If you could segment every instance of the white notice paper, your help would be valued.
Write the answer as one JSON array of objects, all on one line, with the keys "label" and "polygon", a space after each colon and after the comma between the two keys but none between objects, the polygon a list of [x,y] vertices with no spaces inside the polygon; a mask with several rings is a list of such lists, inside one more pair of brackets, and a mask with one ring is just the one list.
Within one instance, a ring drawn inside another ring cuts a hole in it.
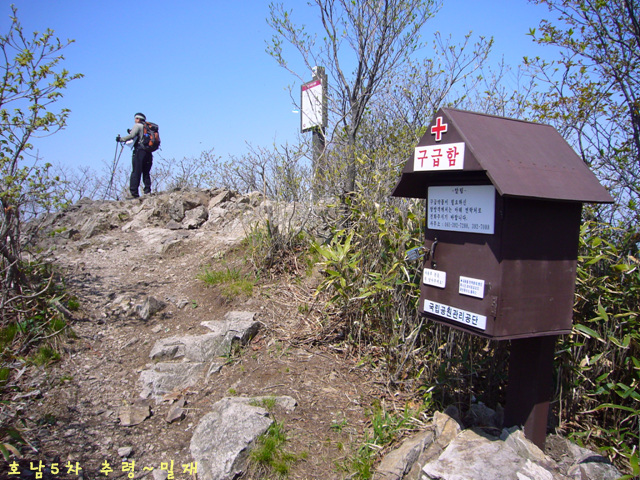
[{"label": "white notice paper", "polygon": [[428,188],[428,195],[427,212],[429,229],[464,232],[487,234],[494,234],[495,226],[495,187],[491,185],[474,185],[470,186],[434,186]]},{"label": "white notice paper", "polygon": [[459,279],[459,292],[460,294],[474,297],[482,299],[484,298],[485,281],[483,280],[471,278],[470,277],[460,276]]},{"label": "white notice paper", "polygon": [[423,271],[423,282],[424,284],[441,288],[445,288],[446,282],[446,272],[425,268]]}]

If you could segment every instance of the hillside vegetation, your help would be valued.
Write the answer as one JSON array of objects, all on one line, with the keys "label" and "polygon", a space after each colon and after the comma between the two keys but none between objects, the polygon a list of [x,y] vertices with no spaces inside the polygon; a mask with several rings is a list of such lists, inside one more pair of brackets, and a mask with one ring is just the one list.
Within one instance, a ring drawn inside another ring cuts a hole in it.
[{"label": "hillside vegetation", "polygon": [[[454,404],[464,413],[477,400],[493,407],[503,404],[509,344],[485,340],[430,323],[415,313],[421,266],[406,260],[406,251],[423,244],[426,207],[419,201],[392,199],[389,194],[433,114],[443,105],[540,122],[556,127],[617,200],[612,206],[584,208],[581,228],[573,332],[562,337],[555,353],[553,427],[580,443],[601,449],[630,475],[639,475],[640,423],[640,267],[639,262],[640,134],[638,89],[640,40],[638,3],[622,0],[609,2],[537,0],[551,8],[557,19],[529,32],[536,42],[560,49],[560,60],[526,59],[514,90],[507,68],[489,69],[490,39],[466,37],[459,45],[436,36],[432,54],[424,56],[418,32],[437,10],[437,2],[360,2],[316,0],[311,5],[324,20],[317,38],[298,26],[283,5],[271,4],[269,23],[275,30],[269,53],[286,69],[285,43],[310,67],[324,62],[329,80],[327,126],[316,130],[326,144],[320,152],[302,138],[297,145],[251,146],[247,154],[224,160],[208,149],[197,158],[163,159],[158,153],[153,172],[155,192],[223,188],[243,194],[256,191],[272,203],[243,232],[241,273],[251,272],[260,282],[287,283],[314,270],[318,280],[312,302],[289,301],[314,324],[295,341],[338,349],[358,365],[367,365],[384,379],[385,388],[410,400],[410,405],[425,413]],[[17,382],[60,359],[74,330],[68,320],[82,306],[56,266],[56,256],[44,258],[38,246],[38,221],[71,210],[85,199],[118,202],[126,189],[127,169],[114,163],[101,172],[75,172],[30,160],[37,135],[63,128],[69,111],[54,108],[70,82],[82,78],[63,69],[61,51],[71,43],[60,43],[50,31],[30,37],[22,31],[15,8],[12,23],[2,42],[5,62],[0,97],[1,116],[0,167],[0,284],[0,381],[4,412],[12,412]],[[0,425],[0,450],[8,459],[26,439],[9,420]],[[197,273],[208,281],[228,283],[247,279],[230,267],[227,278],[206,270]],[[358,66],[352,76],[341,69],[341,53],[350,48]],[[244,295],[251,287],[240,282],[229,295]],[[343,31],[349,41],[340,42],[333,31]],[[48,235],[70,235],[66,229]],[[369,31],[394,34],[368,36]],[[314,37],[326,42],[317,47]]]}]

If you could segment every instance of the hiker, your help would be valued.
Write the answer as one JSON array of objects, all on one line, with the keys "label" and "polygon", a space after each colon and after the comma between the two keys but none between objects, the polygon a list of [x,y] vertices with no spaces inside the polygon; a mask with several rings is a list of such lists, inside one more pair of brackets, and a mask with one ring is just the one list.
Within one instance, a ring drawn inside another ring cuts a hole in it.
[{"label": "hiker", "polygon": [[140,182],[142,177],[144,185],[144,194],[151,194],[151,183],[150,172],[153,160],[152,153],[141,147],[141,142],[144,130],[144,122],[146,122],[146,116],[141,113],[136,113],[134,117],[134,126],[128,132],[130,133],[124,137],[116,136],[116,142],[126,142],[135,138],[134,142],[132,158],[132,172],[130,178],[130,193],[133,198],[138,198]]}]

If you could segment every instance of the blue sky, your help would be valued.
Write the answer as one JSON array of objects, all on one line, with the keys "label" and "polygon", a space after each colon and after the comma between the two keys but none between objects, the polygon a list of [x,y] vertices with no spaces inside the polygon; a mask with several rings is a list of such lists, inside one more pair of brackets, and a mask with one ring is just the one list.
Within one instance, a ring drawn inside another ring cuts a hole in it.
[{"label": "blue sky", "polygon": [[[258,147],[294,141],[301,122],[286,87],[291,84],[299,92],[299,82],[264,52],[273,32],[266,23],[269,1],[196,0],[140,2],[115,0],[104,2],[81,0],[13,0],[26,33],[52,28],[59,39],[76,41],[64,51],[66,69],[73,73],[82,73],[86,76],[70,84],[58,106],[71,109],[66,129],[55,135],[33,141],[43,161],[73,167],[86,166],[99,170],[115,156],[115,135],[126,133],[133,123],[133,115],[139,111],[161,126],[162,149],[157,154],[166,159],[199,156],[200,152],[211,149],[219,156],[241,155],[247,151],[246,141]],[[426,40],[436,31],[460,40],[470,30],[475,35],[494,36],[493,58],[497,61],[503,54],[507,63],[516,66],[524,56],[546,55],[547,51],[533,43],[526,33],[548,14],[546,7],[531,4],[525,0],[445,0],[443,8],[423,31]],[[284,0],[296,20],[307,25],[316,20],[315,12],[302,0]],[[8,3],[0,9],[0,31],[7,32],[11,10]]]}]

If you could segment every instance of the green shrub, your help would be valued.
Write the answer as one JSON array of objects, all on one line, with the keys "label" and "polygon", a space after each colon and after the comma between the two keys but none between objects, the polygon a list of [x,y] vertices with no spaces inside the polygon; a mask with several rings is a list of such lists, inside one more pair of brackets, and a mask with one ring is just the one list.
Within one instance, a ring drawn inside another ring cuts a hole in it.
[{"label": "green shrub", "polygon": [[74,312],[78,311],[80,307],[80,304],[77,298],[75,296],[67,300],[67,307],[69,311]]},{"label": "green shrub", "polygon": [[222,270],[215,270],[210,267],[205,267],[200,274],[197,275],[197,278],[210,286],[221,286],[221,292],[223,296],[229,300],[239,296],[251,296],[255,285],[255,278],[251,276],[242,273],[240,269],[227,267]]},{"label": "green shrub", "polygon": [[640,434],[640,263],[638,256],[637,233],[589,221],[583,224],[581,229],[573,333],[562,338],[556,358],[562,389],[561,403],[563,407],[561,413],[566,428],[574,439],[580,443],[597,445],[613,458],[626,457],[631,465],[637,464]]},{"label": "green shrub", "polygon": [[[381,346],[386,354],[375,359],[376,364],[385,367],[398,388],[410,387],[424,393],[439,409],[454,403],[463,413],[474,398],[494,408],[504,403],[509,343],[491,341],[416,318],[420,265],[410,265],[402,259],[406,250],[422,244],[420,229],[423,216],[411,203],[401,208],[390,202],[383,207],[357,192],[347,200],[348,228],[337,230],[328,245],[315,245],[324,278],[318,290],[328,293],[330,309],[325,321],[328,327],[345,333],[339,337],[363,347],[361,351],[366,352]],[[632,472],[638,462],[640,403],[640,264],[638,253],[637,233],[587,221],[581,228],[573,333],[560,338],[556,358],[558,389],[556,402],[560,428],[578,442],[591,447],[597,446],[624,468]],[[364,450],[358,458],[366,458]]]},{"label": "green shrub", "polygon": [[315,263],[315,259],[309,248],[311,242],[310,237],[304,229],[307,224],[306,220],[297,219],[302,214],[295,210],[288,212],[281,206],[276,206],[277,211],[270,210],[266,217],[251,226],[244,240],[243,245],[247,250],[247,257],[257,271],[267,274],[274,275],[286,273],[300,274],[300,268],[304,267],[306,272],[309,272]]},{"label": "green shrub", "polygon": [[274,474],[278,477],[283,477],[288,474],[292,465],[300,459],[306,456],[303,454],[299,456],[286,451],[284,447],[287,441],[286,431],[282,422],[275,422],[270,425],[267,431],[257,439],[255,448],[251,452],[250,457],[255,469],[261,473],[263,478],[270,474]]},{"label": "green shrub", "polygon": [[350,477],[363,480],[372,478],[375,471],[375,465],[380,453],[384,448],[401,439],[407,433],[421,428],[421,422],[416,418],[420,413],[420,409],[414,410],[406,406],[403,410],[391,412],[379,405],[374,405],[372,410],[369,414],[371,429],[365,433],[362,443],[356,448],[354,453],[341,464],[337,465],[339,469],[350,473]]},{"label": "green shrub", "polygon": [[32,355],[30,359],[34,365],[38,366],[42,366],[47,365],[51,363],[60,359],[60,355],[55,349],[48,345],[44,345],[38,348],[36,353]]}]

